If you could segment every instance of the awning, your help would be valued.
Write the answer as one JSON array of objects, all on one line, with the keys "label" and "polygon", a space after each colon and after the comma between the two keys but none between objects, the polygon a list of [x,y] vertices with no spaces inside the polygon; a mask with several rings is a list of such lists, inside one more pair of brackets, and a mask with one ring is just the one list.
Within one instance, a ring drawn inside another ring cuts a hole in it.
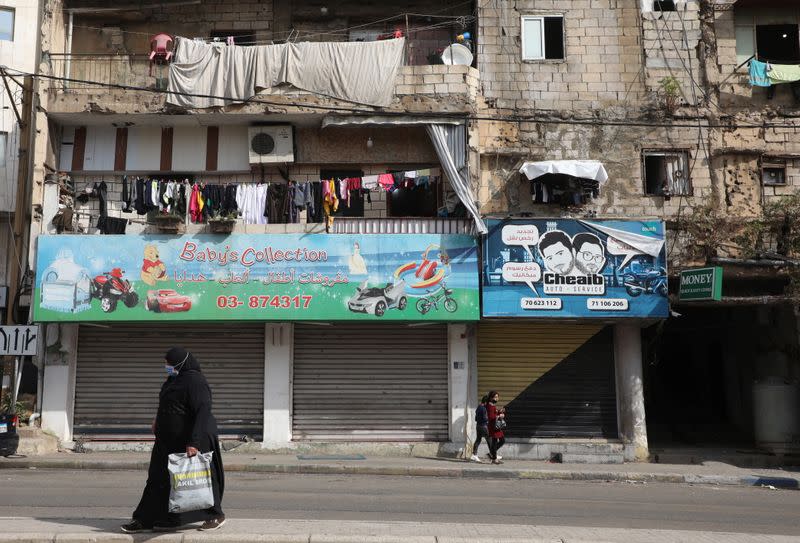
[{"label": "awning", "polygon": [[556,160],[552,161],[527,162],[523,164],[519,171],[524,174],[530,181],[546,174],[562,174],[580,178],[596,180],[602,186],[608,179],[608,175],[602,163],[598,161],[590,160]]},{"label": "awning", "polygon": [[323,119],[322,128],[333,126],[356,126],[375,125],[398,126],[407,126],[437,124],[457,125],[465,123],[463,118],[443,117],[418,117],[403,115],[404,116],[374,115],[328,115]]}]

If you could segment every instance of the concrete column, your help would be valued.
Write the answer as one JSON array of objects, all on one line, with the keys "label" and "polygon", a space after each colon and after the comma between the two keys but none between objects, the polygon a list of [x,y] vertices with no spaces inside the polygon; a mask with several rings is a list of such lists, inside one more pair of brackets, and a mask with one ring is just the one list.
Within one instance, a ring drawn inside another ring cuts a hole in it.
[{"label": "concrete column", "polygon": [[616,324],[614,328],[614,348],[617,389],[618,417],[620,433],[625,445],[625,461],[645,461],[649,458],[643,388],[642,348],[640,327],[636,324]]},{"label": "concrete column", "polygon": [[292,365],[293,357],[293,325],[289,323],[274,324],[270,323],[265,325],[265,362],[264,385],[264,413],[263,446],[267,448],[278,448],[285,447],[291,440]]},{"label": "concrete column", "polygon": [[70,441],[72,437],[74,406],[78,335],[79,328],[77,324],[46,325],[46,333],[45,344],[48,351],[45,356],[43,372],[41,420],[43,429],[51,432],[63,441]]},{"label": "concrete column", "polygon": [[460,448],[469,440],[469,413],[468,404],[469,392],[468,388],[469,348],[469,338],[466,324],[448,324],[448,343],[449,399],[449,440]]}]

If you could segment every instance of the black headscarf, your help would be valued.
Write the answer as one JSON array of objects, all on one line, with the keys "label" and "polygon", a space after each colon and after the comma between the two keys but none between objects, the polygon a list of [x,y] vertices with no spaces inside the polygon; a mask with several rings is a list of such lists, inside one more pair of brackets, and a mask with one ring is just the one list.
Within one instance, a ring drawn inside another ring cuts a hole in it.
[{"label": "black headscarf", "polygon": [[200,364],[191,352],[181,347],[172,347],[167,352],[165,356],[166,361],[171,365],[177,368],[179,372],[182,372],[190,370],[201,371]]}]

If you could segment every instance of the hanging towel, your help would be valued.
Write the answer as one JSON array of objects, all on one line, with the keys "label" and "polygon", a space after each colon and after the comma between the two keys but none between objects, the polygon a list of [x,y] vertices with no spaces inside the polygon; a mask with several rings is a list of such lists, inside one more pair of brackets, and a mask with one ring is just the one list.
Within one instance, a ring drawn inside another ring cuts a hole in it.
[{"label": "hanging towel", "polygon": [[767,73],[770,83],[773,84],[792,83],[790,82],[800,81],[800,65],[794,64],[790,65],[770,64]]},{"label": "hanging towel", "polygon": [[370,190],[378,189],[378,175],[370,175],[362,178],[363,188]]},{"label": "hanging towel", "polygon": [[749,82],[751,86],[769,87],[771,84],[770,78],[767,73],[769,65],[767,63],[761,62],[755,59],[750,60],[749,73],[750,78]]}]

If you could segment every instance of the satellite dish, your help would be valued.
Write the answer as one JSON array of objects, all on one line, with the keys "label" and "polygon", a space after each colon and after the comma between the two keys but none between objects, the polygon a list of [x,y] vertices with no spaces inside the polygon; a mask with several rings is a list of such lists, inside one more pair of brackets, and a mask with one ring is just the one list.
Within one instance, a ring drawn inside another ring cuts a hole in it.
[{"label": "satellite dish", "polygon": [[471,65],[473,60],[473,56],[470,50],[466,46],[459,44],[453,44],[445,48],[441,56],[442,62],[447,65]]}]

